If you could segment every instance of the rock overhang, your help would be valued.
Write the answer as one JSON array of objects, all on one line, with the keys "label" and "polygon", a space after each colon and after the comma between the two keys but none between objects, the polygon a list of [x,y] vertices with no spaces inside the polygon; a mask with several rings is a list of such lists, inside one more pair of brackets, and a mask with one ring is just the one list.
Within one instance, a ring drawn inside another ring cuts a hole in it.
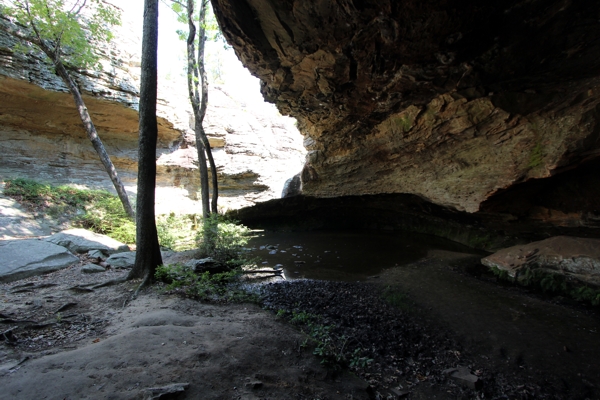
[{"label": "rock overhang", "polygon": [[509,0],[483,3],[475,1],[327,1],[211,0],[224,34],[244,64],[262,80],[262,94],[283,112],[297,118],[309,152],[302,176],[302,192],[307,195],[329,197],[383,193],[410,193],[453,209],[475,212],[493,195],[522,182],[547,178],[599,157],[599,104],[600,6],[591,2],[556,0],[530,2]]}]

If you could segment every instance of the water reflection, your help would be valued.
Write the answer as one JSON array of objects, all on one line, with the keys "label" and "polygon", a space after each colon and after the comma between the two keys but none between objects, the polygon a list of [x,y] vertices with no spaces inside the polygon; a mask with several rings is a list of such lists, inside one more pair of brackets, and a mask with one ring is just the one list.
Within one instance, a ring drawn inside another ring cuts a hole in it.
[{"label": "water reflection", "polygon": [[282,268],[286,279],[297,279],[301,278],[350,281],[363,280],[372,275],[379,274],[383,269],[414,262],[426,256],[429,250],[436,249],[455,251],[470,252],[465,246],[436,237],[421,234],[356,230],[352,231],[271,232],[256,232],[253,238],[249,241],[250,255],[258,258],[258,266],[265,268]]}]

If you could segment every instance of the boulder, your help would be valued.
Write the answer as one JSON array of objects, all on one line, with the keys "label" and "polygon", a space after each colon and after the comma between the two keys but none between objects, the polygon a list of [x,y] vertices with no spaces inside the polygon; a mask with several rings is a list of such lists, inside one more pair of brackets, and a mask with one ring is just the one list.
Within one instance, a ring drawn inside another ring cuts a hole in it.
[{"label": "boulder", "polygon": [[94,250],[99,250],[105,253],[112,254],[130,251],[128,246],[107,236],[99,234],[83,229],[70,229],[57,233],[44,240],[65,247],[74,253],[85,253]]},{"label": "boulder", "polygon": [[134,265],[136,256],[136,252],[122,252],[120,253],[111,255],[107,260],[106,258],[106,263],[112,267],[118,269],[131,269]]},{"label": "boulder", "polygon": [[78,261],[77,257],[63,247],[47,241],[34,239],[26,240],[12,240],[0,241],[0,281],[5,282],[9,282],[55,271],[69,266]]},{"label": "boulder", "polygon": [[535,269],[539,268],[570,276],[589,283],[600,284],[600,239],[583,238],[564,236],[558,236],[524,245],[515,246],[503,249],[480,260],[484,265],[507,272],[510,277],[517,278],[528,269]]},{"label": "boulder", "polygon": [[101,259],[103,260],[107,258],[107,255],[103,252],[100,250],[92,250],[88,251],[88,256],[91,258]]},{"label": "boulder", "polygon": [[[129,269],[133,267],[135,263],[136,253],[135,251],[128,251],[111,255],[111,256],[104,261],[111,267],[117,269]],[[177,263],[177,255],[182,253],[176,253],[172,251],[168,250],[166,251],[161,251],[161,255],[164,263]],[[175,257],[174,260],[170,258]]]},{"label": "boulder", "polygon": [[81,272],[84,273],[97,273],[104,272],[107,270],[103,267],[92,263],[88,263],[81,267]]}]

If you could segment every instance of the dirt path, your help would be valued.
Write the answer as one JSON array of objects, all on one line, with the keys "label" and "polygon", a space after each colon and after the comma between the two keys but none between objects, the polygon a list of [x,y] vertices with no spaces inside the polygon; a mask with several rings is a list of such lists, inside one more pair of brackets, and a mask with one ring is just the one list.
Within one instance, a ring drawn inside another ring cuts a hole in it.
[{"label": "dirt path", "polygon": [[[348,374],[332,376],[307,349],[300,347],[305,336],[254,304],[222,305],[204,304],[176,296],[160,294],[156,288],[147,289],[138,299],[122,307],[136,283],[131,283],[99,289],[92,293],[75,293],[67,288],[82,276],[76,267],[1,287],[3,331],[12,326],[22,326],[0,348],[0,372],[1,398],[26,399],[124,399],[147,398],[147,389],[181,383],[188,383],[184,398],[205,399],[257,399],[261,398],[290,399],[353,399],[367,398],[366,383]],[[108,277],[93,276],[85,281],[101,280]],[[60,316],[54,311],[69,304]]]}]

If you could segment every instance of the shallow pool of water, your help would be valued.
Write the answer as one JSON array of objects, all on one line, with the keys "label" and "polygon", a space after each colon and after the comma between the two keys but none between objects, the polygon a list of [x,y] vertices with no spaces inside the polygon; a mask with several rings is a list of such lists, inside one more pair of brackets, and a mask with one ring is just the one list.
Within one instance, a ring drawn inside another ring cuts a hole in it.
[{"label": "shallow pool of water", "polygon": [[258,265],[264,269],[276,267],[283,268],[285,279],[298,279],[302,278],[346,281],[363,280],[372,275],[378,274],[384,269],[417,261],[427,255],[428,251],[437,249],[464,252],[474,251],[457,243],[427,235],[407,233],[355,230],[349,231],[272,232],[256,232],[248,244],[250,256],[258,258]]}]

